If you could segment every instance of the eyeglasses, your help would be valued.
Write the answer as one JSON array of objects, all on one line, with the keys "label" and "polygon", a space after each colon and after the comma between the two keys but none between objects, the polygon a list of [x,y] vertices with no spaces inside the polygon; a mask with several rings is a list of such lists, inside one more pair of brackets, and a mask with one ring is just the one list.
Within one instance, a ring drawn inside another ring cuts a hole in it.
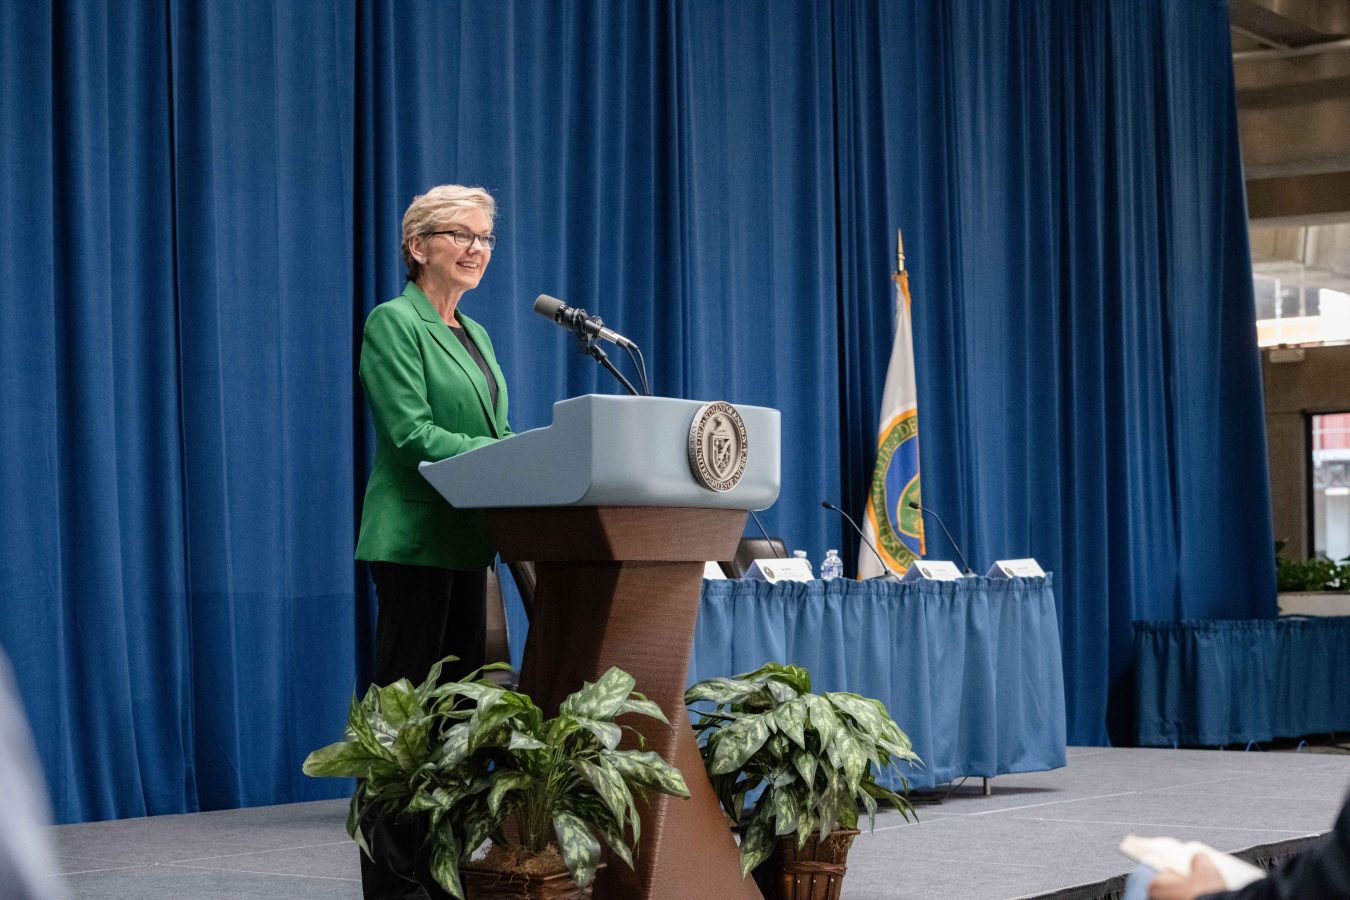
[{"label": "eyeglasses", "polygon": [[480,235],[460,230],[433,231],[429,234],[445,234],[450,235],[457,246],[464,247],[472,247],[475,240],[480,241],[486,250],[491,251],[495,248],[499,238],[495,235]]}]

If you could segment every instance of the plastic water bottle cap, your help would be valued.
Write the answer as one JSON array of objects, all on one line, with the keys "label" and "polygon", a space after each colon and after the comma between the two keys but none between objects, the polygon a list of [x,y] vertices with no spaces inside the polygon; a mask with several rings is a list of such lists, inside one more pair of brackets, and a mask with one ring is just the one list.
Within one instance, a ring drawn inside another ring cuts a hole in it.
[{"label": "plastic water bottle cap", "polygon": [[794,556],[798,558],[807,558],[807,552],[802,550],[794,551]]},{"label": "plastic water bottle cap", "polygon": [[831,549],[827,551],[827,555],[829,556],[833,556],[837,555],[838,551],[835,549]]}]

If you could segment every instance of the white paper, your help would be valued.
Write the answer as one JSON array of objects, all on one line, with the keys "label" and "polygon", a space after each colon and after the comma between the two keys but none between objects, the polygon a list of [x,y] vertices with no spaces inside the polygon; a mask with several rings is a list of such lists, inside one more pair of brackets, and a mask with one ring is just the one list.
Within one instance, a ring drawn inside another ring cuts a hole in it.
[{"label": "white paper", "polygon": [[714,561],[706,561],[703,577],[706,580],[726,580],[726,576],[718,562]]},{"label": "white paper", "polygon": [[963,577],[961,572],[953,562],[942,560],[916,560],[911,565],[901,580],[905,582],[920,580],[955,581]]},{"label": "white paper", "polygon": [[998,579],[1005,579],[1013,577],[1044,577],[1045,573],[1034,558],[1003,560],[996,561],[989,571],[986,577]]},{"label": "white paper", "polygon": [[1215,865],[1224,881],[1227,890],[1237,890],[1266,876],[1263,870],[1232,855],[1218,851],[1207,845],[1199,842],[1183,843],[1171,837],[1143,838],[1129,834],[1120,845],[1120,850],[1129,857],[1159,872],[1168,871],[1183,876],[1190,875],[1192,858],[1198,853],[1205,853]]},{"label": "white paper", "polygon": [[809,560],[794,558],[788,559],[769,558],[755,560],[742,578],[746,579],[767,581],[773,583],[780,581],[810,581],[814,580]]}]

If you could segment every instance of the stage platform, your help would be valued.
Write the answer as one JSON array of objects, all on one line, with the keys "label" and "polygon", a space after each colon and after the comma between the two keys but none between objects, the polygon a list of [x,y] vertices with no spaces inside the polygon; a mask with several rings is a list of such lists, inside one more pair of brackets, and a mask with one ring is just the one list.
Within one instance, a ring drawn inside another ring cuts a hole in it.
[{"label": "stage platform", "polygon": [[[864,833],[853,845],[843,897],[848,900],[1006,900],[1031,897],[1076,900],[1116,896],[1131,863],[1115,849],[1125,833],[1199,840],[1228,851],[1252,849],[1251,857],[1281,855],[1311,835],[1328,830],[1350,784],[1350,755],[1139,749],[1070,748],[1066,769],[994,779],[992,796],[982,796],[977,778],[953,790],[944,802],[919,806],[920,825],[907,824],[892,810],[879,815],[875,834]],[[65,826],[53,828],[72,894],[84,900],[221,900],[228,898],[361,898],[357,850],[344,833],[346,801],[326,802]]]}]

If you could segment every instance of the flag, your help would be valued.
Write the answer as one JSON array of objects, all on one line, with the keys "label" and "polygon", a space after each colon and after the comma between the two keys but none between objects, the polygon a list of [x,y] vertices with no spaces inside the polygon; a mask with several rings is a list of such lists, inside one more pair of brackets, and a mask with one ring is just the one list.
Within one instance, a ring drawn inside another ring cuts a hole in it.
[{"label": "flag", "polygon": [[[908,279],[898,233],[898,269],[893,277],[896,295],[895,337],[882,398],[876,462],[863,527],[867,539],[873,542],[887,565],[898,574],[903,574],[914,560],[924,554],[923,522],[920,511],[909,506],[910,502],[921,503],[916,381],[915,374]],[[859,578],[884,574],[876,557],[866,546],[859,546]]]}]

